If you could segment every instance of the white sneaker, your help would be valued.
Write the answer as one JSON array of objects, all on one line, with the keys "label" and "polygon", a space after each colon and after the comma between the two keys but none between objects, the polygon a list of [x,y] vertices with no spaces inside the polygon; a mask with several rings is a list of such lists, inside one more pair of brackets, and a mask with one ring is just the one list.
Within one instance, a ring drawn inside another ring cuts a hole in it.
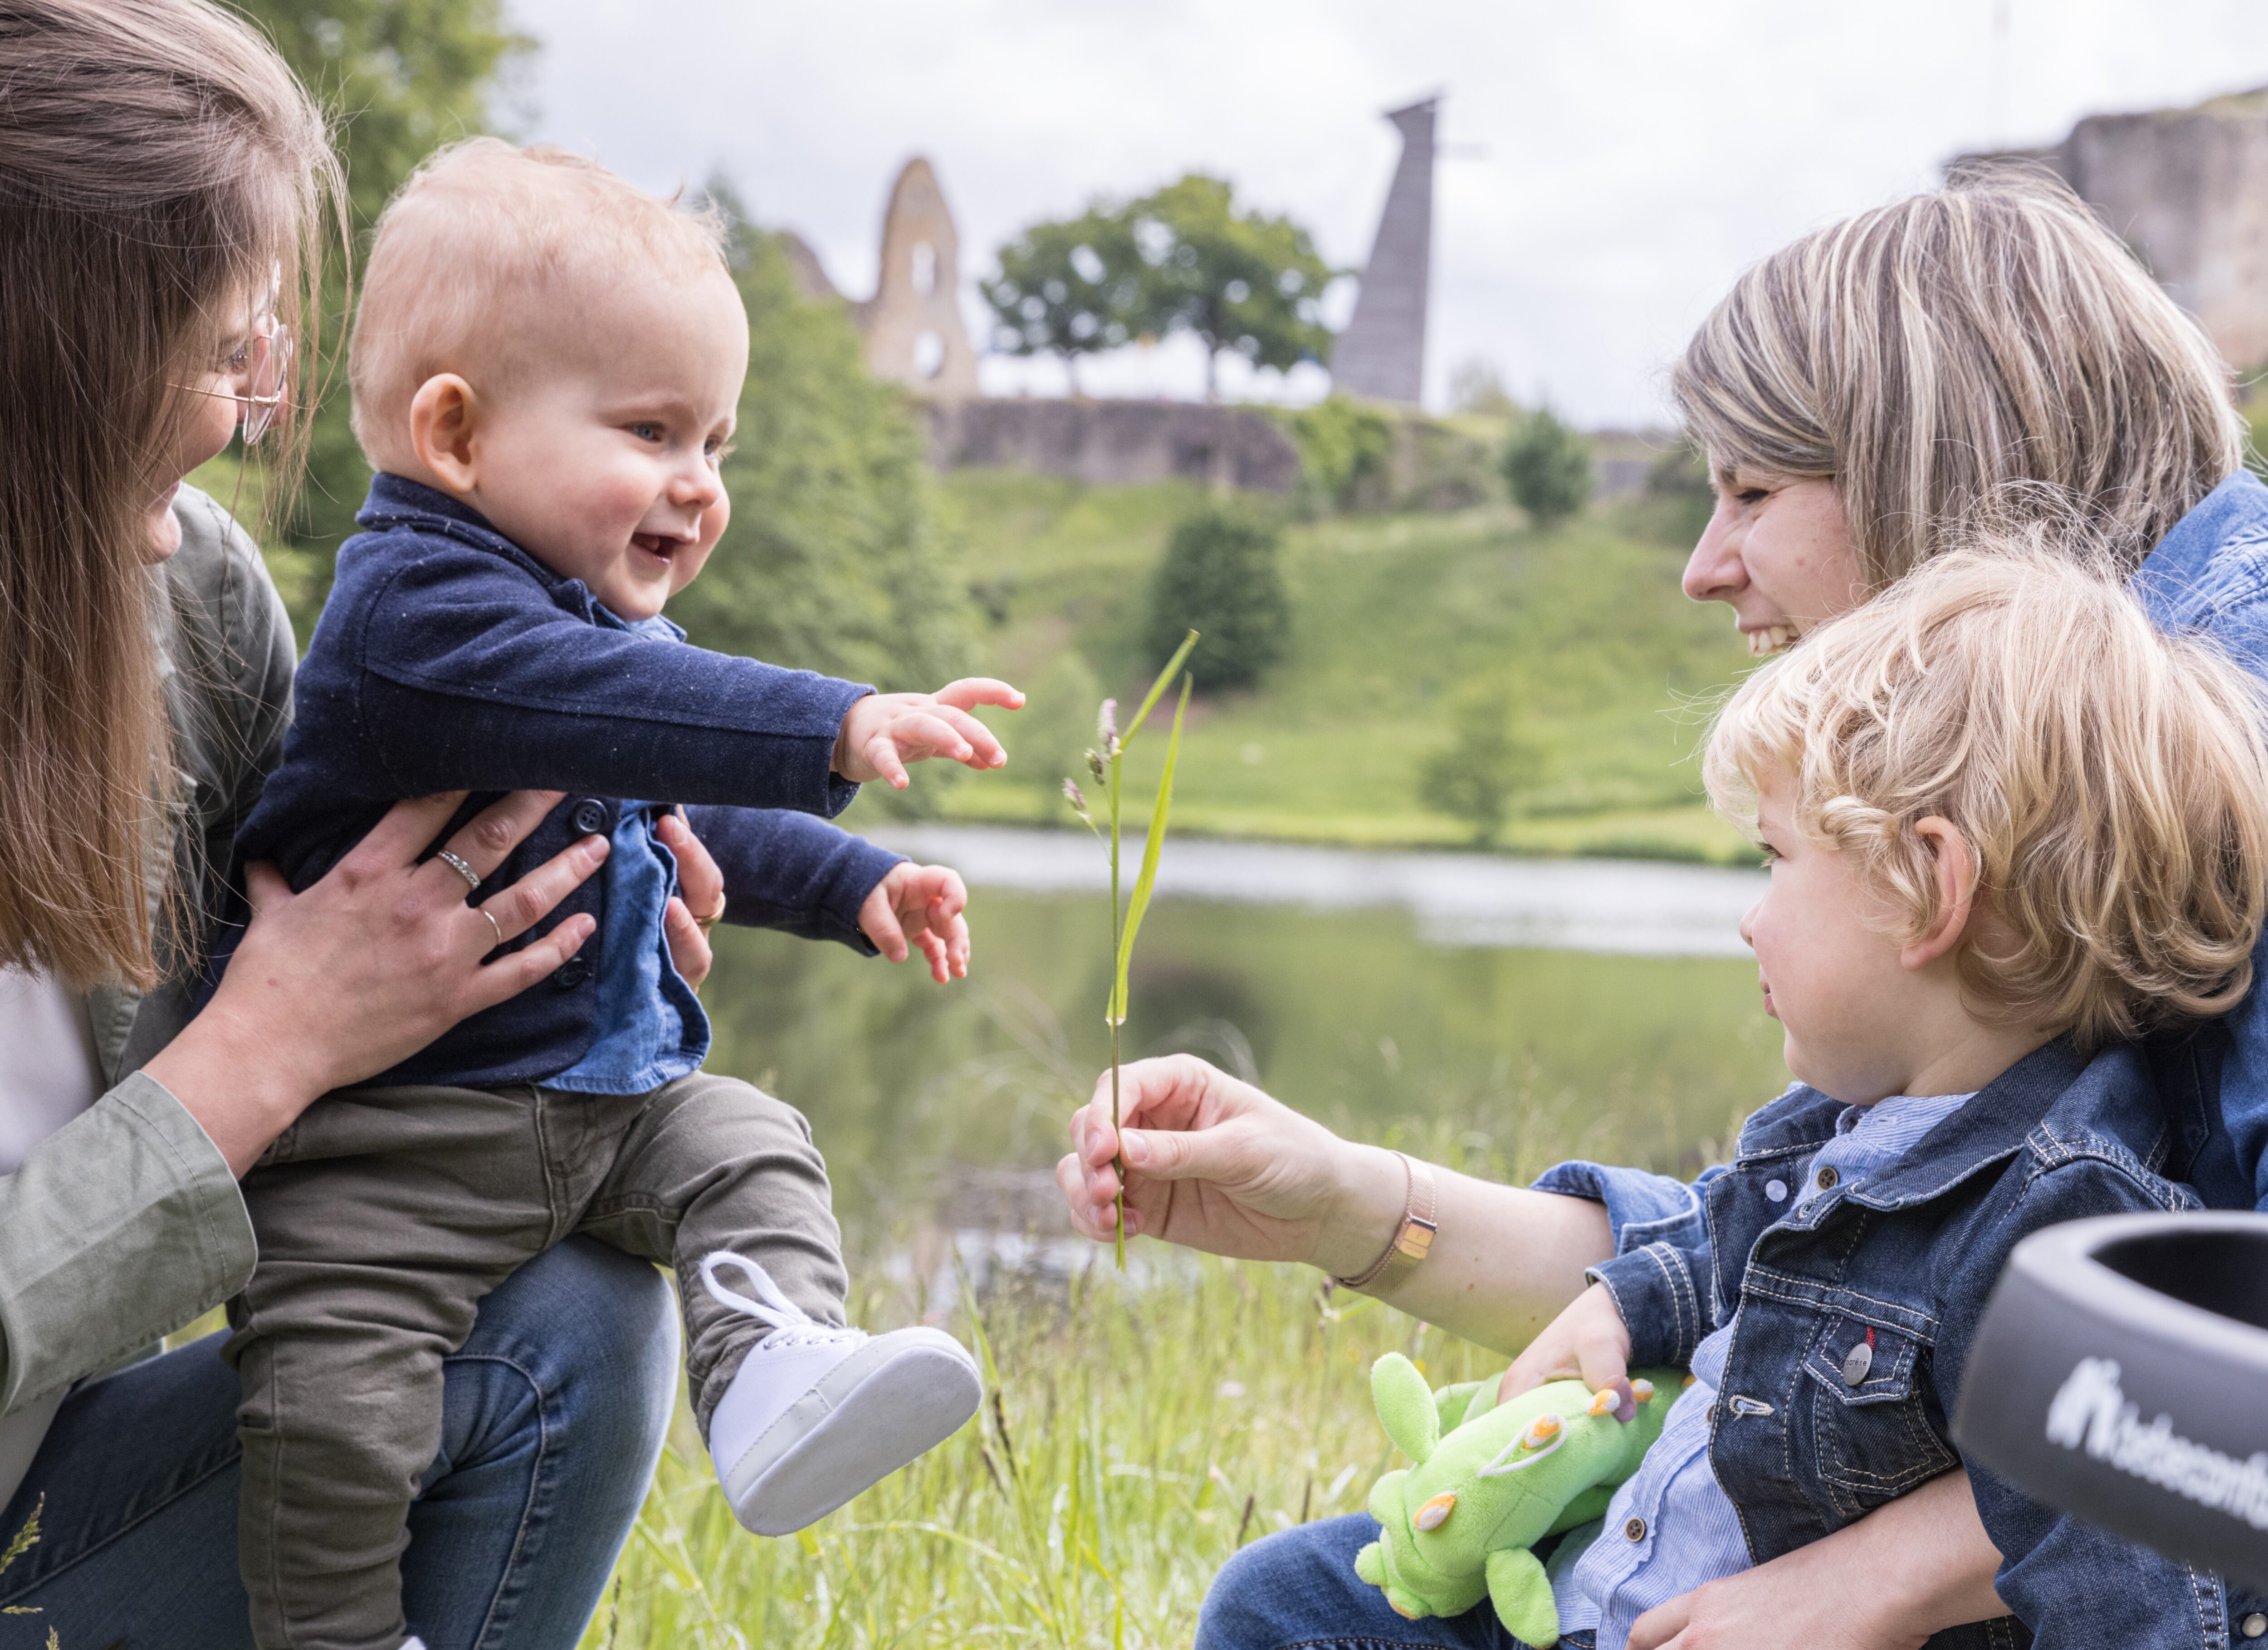
[{"label": "white sneaker", "polygon": [[[729,1251],[718,1251],[701,1262],[702,1279],[713,1299],[774,1326],[748,1352],[711,1417],[709,1443],[717,1474],[739,1521],[755,1534],[781,1536],[802,1529],[950,1437],[975,1414],[982,1396],[981,1373],[968,1352],[942,1330],[919,1326],[870,1337],[863,1330],[821,1325],[785,1297],[762,1267]],[[725,1287],[716,1277],[719,1267],[739,1268],[755,1285],[755,1300]]]}]

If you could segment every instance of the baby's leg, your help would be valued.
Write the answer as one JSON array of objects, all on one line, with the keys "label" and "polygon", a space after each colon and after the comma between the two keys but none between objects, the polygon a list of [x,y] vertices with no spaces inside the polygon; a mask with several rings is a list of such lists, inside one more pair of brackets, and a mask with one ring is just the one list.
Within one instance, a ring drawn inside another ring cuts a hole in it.
[{"label": "baby's leg", "polygon": [[400,1569],[408,1507],[439,1445],[442,1362],[470,1333],[479,1300],[556,1235],[529,1096],[430,1087],[342,1091],[319,1101],[244,1183],[261,1256],[254,1278],[229,1313],[235,1333],[226,1351],[243,1380],[239,1560],[261,1650],[397,1650],[405,1639]]},{"label": "baby's leg", "polygon": [[696,1413],[736,1513],[749,1528],[774,1536],[801,1528],[942,1441],[975,1413],[982,1382],[969,1355],[941,1330],[917,1327],[874,1337],[843,1325],[845,1273],[823,1165],[803,1118],[790,1107],[740,1081],[700,1072],[659,1089],[625,1138],[613,1173],[590,1206],[584,1229],[674,1267],[686,1317],[688,1374]]}]

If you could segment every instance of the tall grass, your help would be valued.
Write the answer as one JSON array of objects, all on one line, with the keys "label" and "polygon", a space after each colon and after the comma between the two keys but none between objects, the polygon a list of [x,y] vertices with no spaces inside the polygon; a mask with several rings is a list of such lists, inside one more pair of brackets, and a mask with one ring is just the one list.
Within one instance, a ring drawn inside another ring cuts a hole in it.
[{"label": "tall grass", "polygon": [[1368,1403],[1367,1366],[1389,1348],[1412,1355],[1435,1381],[1473,1379],[1506,1361],[1366,1299],[1322,1291],[1311,1271],[1212,1261],[1164,1264],[1122,1279],[1100,1248],[1094,1265],[1057,1288],[1009,1286],[980,1302],[965,1294],[950,1326],[980,1352],[989,1389],[979,1418],[939,1450],[797,1538],[760,1541],[734,1525],[690,1426],[681,1421],[615,1580],[584,1641],[590,1650],[753,1650],[754,1646],[892,1646],[1017,1644],[1111,1650],[1189,1644],[1204,1589],[1221,1564],[1246,1542],[1300,1521],[1360,1510],[1372,1481],[1395,1462]]}]

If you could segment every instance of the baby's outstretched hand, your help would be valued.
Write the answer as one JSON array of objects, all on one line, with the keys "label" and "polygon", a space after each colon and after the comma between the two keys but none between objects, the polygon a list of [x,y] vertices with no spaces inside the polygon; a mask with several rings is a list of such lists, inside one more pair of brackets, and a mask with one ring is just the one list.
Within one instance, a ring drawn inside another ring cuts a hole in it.
[{"label": "baby's outstretched hand", "polygon": [[1026,696],[1008,684],[990,678],[957,680],[934,693],[871,694],[856,702],[845,714],[835,748],[832,770],[844,779],[862,783],[880,777],[898,790],[909,784],[906,763],[940,756],[981,770],[1003,766],[1006,755],[994,735],[969,712],[978,704],[1021,709]]},{"label": "baby's outstretched hand", "polygon": [[898,863],[867,895],[859,913],[859,928],[889,961],[900,962],[917,946],[928,960],[933,978],[940,983],[966,976],[970,947],[964,912],[968,893],[960,874],[949,868]]},{"label": "baby's outstretched hand", "polygon": [[1580,1379],[1593,1393],[1614,1387],[1622,1395],[1621,1418],[1628,1421],[1636,1412],[1628,1377],[1630,1337],[1611,1294],[1603,1285],[1594,1284],[1560,1313],[1516,1359],[1499,1383],[1500,1403],[1547,1382],[1563,1379]]}]

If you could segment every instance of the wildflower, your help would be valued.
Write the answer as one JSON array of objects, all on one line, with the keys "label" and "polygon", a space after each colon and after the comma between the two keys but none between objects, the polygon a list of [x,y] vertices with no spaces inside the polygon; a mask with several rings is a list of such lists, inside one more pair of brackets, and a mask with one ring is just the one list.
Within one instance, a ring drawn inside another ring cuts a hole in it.
[{"label": "wildflower", "polygon": [[1098,783],[1107,782],[1107,777],[1102,757],[1096,750],[1090,748],[1085,754],[1087,765],[1091,773]]},{"label": "wildflower", "polygon": [[1105,755],[1116,756],[1120,748],[1120,740],[1116,720],[1116,701],[1113,698],[1102,701],[1098,719],[1098,733]]},{"label": "wildflower", "polygon": [[1080,789],[1071,778],[1065,777],[1063,782],[1063,791],[1066,799],[1079,815],[1084,819],[1089,817],[1088,805]]}]

